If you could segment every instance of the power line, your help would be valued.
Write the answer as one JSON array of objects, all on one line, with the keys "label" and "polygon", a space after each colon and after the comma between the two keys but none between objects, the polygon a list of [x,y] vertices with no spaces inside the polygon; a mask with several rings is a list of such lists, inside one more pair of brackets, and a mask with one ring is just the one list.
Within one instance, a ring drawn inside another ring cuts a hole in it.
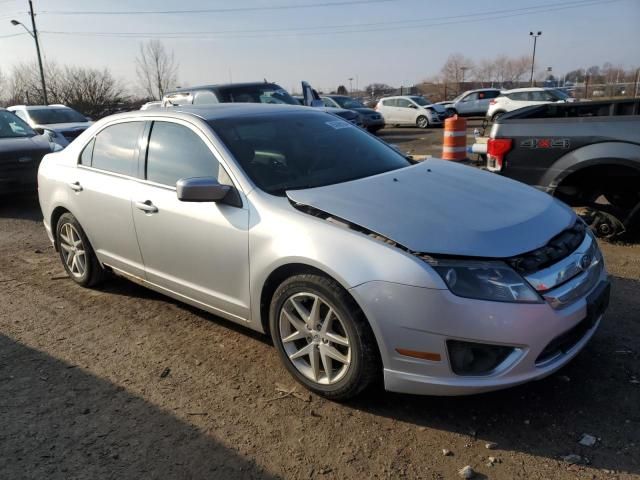
[{"label": "power line", "polygon": [[[505,10],[498,10],[451,16],[431,18],[360,24],[272,29],[234,30],[191,32],[86,32],[40,31],[47,34],[126,38],[154,38],[158,37],[179,39],[184,38],[200,38],[204,36],[216,36],[216,38],[252,38],[263,37],[265,33],[271,36],[284,36],[291,35],[302,36],[359,33],[412,29],[460,24],[507,18],[538,13],[545,13],[577,7],[584,7],[617,2],[622,0],[574,0],[569,2],[539,5],[539,6]],[[417,25],[406,25],[415,22],[430,22]],[[444,19],[457,19],[443,22],[437,21]],[[308,30],[320,30],[312,33]],[[251,35],[242,35],[246,33],[251,33]],[[396,26],[386,26],[392,24]]]},{"label": "power line", "polygon": [[0,38],[7,38],[20,36],[28,34],[26,32],[22,32],[20,33],[10,34],[0,35]]},{"label": "power line", "polygon": [[307,8],[314,8],[338,6],[354,5],[395,2],[400,0],[341,0],[343,1],[325,2],[320,2],[308,4],[293,4],[274,6],[250,7],[242,7],[207,9],[177,10],[169,10],[159,11],[155,10],[149,11],[54,11],[41,11],[40,14],[55,15],[143,15],[166,14],[186,14],[209,13],[229,13],[261,11],[281,10]]},{"label": "power line", "polygon": [[[186,35],[190,36],[197,35],[214,35],[246,33],[292,32],[297,31],[339,29],[345,28],[383,26],[398,24],[406,24],[473,17],[473,18],[508,12],[512,12],[527,11],[527,13],[537,13],[529,11],[554,7],[568,6],[566,7],[582,6],[586,3],[601,0],[570,0],[572,1],[550,3],[521,8],[496,10],[427,18],[390,21],[381,22],[324,26],[299,27],[270,29],[231,30],[209,31],[160,32],[69,32],[51,31],[47,33],[63,34],[116,35],[121,35],[125,36],[132,35]],[[602,0],[605,1],[619,1],[617,0]]]}]

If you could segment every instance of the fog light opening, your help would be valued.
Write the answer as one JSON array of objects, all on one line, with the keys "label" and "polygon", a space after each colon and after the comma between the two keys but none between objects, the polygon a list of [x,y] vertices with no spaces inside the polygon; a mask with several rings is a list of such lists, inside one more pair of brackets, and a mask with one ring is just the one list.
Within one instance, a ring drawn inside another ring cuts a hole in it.
[{"label": "fog light opening", "polygon": [[455,340],[448,340],[447,343],[451,368],[455,374],[463,376],[477,376],[492,374],[516,349],[512,347],[459,341]]}]

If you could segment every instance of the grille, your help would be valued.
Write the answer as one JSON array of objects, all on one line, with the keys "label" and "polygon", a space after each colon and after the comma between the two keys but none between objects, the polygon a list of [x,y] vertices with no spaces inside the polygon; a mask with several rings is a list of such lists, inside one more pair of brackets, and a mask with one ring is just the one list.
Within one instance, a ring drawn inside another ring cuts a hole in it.
[{"label": "grille", "polygon": [[572,227],[562,232],[553,238],[543,247],[519,256],[508,259],[507,262],[518,272],[523,275],[527,275],[536,272],[553,264],[565,258],[581,245],[586,235],[586,226],[581,221],[577,221]]}]

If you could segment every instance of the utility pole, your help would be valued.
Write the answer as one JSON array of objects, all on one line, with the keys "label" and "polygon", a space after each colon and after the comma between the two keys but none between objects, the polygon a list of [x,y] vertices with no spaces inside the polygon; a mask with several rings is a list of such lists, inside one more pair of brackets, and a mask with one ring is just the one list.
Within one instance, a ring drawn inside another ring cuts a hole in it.
[{"label": "utility pole", "polygon": [[640,80],[640,67],[637,71],[635,86],[635,89],[634,98],[638,97],[639,92]]},{"label": "utility pole", "polygon": [[35,20],[35,16],[33,8],[32,0],[29,0],[30,15],[31,19],[32,27],[32,31],[29,30],[23,23],[16,20],[11,20],[11,24],[15,26],[20,25],[32,36],[35,42],[37,54],[40,73],[42,89],[44,104],[48,106],[48,100],[47,95],[45,78],[39,43],[37,30]]},{"label": "utility pole", "polygon": [[536,50],[537,38],[542,35],[541,31],[536,32],[538,33],[530,32],[530,36],[532,36],[534,40],[533,47],[532,63],[531,68],[531,73],[530,82],[531,86],[534,86],[534,74],[535,56]]}]

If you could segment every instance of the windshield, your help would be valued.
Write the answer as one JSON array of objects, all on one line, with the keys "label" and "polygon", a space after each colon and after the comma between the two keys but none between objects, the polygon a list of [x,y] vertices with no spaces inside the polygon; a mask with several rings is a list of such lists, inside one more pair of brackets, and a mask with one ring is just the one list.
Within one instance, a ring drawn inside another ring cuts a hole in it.
[{"label": "windshield", "polygon": [[356,100],[349,97],[330,97],[334,100],[343,108],[347,109],[360,108],[365,108],[365,106],[360,102]]},{"label": "windshield", "polygon": [[31,137],[36,135],[36,132],[23,121],[11,112],[0,110],[0,138],[16,138]]},{"label": "windshield", "polygon": [[66,123],[87,122],[88,120],[81,114],[74,110],[69,108],[44,108],[42,109],[29,109],[28,112],[29,117],[37,124],[44,125],[49,124]]},{"label": "windshield", "polygon": [[567,93],[561,90],[555,89],[549,90],[549,92],[553,97],[554,97],[560,100],[565,100],[571,96],[567,94]]},{"label": "windshield", "polygon": [[398,152],[352,124],[333,115],[319,112],[303,112],[299,113],[274,114],[213,120],[209,123],[246,173],[260,189],[275,195],[283,195],[286,190],[310,188],[345,182],[409,166],[410,162]]},{"label": "windshield", "polygon": [[225,87],[219,90],[220,96],[222,97],[221,102],[227,103],[231,102],[240,103],[256,103],[281,104],[300,105],[300,103],[296,100],[285,90],[275,84],[255,84],[257,85]]},{"label": "windshield", "polygon": [[421,106],[424,106],[432,104],[431,103],[428,99],[423,96],[412,96],[408,98],[410,98],[417,104]]}]

